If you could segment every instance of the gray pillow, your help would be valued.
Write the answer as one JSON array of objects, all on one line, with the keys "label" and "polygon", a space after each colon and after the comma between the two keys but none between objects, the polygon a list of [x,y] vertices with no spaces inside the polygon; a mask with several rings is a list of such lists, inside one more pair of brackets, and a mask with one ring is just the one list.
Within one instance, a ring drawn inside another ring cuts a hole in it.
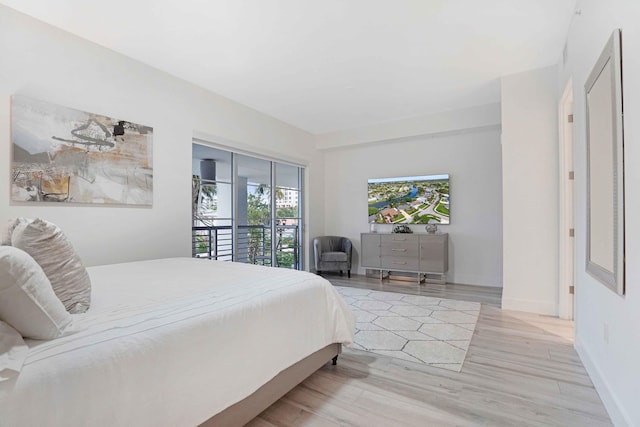
[{"label": "gray pillow", "polygon": [[54,293],[50,283],[42,269],[33,258],[23,251],[17,248],[9,246],[0,246],[0,318],[19,332],[24,338],[43,339],[51,339],[59,337],[72,320],[70,314],[66,312],[64,306]]},{"label": "gray pillow", "polygon": [[79,257],[60,228],[50,222],[40,219],[36,219],[32,221],[20,221],[15,227],[11,236],[11,245],[28,253],[43,269],[52,286],[53,290],[69,313],[81,313],[87,311],[90,305],[91,293],[91,285],[89,276]]}]

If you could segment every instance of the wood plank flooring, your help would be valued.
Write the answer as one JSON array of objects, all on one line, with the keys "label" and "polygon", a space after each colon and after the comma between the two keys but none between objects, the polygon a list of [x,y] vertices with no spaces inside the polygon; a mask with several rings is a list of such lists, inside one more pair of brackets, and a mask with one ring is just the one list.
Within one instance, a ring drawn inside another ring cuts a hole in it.
[{"label": "wood plank flooring", "polygon": [[385,279],[381,282],[378,278],[367,277],[359,275],[353,275],[350,279],[345,276],[330,273],[323,276],[337,286],[344,286],[369,289],[388,292],[397,292],[414,295],[420,295],[443,298],[477,302],[501,308],[502,288],[456,284],[424,284],[418,285],[417,280],[409,281],[390,281]]},{"label": "wood plank flooring", "polygon": [[461,426],[611,426],[606,411],[573,347],[573,323],[555,318],[500,309],[500,289],[461,285],[423,285],[419,288],[415,283],[401,282],[380,284],[379,280],[356,275],[351,278],[327,275],[333,284],[481,302],[482,306],[477,326],[463,367],[460,373],[357,350],[345,349],[336,366],[327,364],[253,420],[249,426]]}]

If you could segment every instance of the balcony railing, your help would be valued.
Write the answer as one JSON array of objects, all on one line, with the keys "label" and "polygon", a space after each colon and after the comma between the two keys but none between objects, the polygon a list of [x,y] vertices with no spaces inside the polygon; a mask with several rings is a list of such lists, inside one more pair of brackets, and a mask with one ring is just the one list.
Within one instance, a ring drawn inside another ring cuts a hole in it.
[{"label": "balcony railing", "polygon": [[275,230],[276,245],[275,250],[275,263],[273,263],[271,240],[271,227],[262,225],[238,225],[237,230],[237,246],[234,252],[232,232],[232,226],[192,226],[192,257],[232,261],[235,253],[237,261],[242,262],[261,265],[273,265],[286,268],[301,269],[299,239],[299,225],[276,225]]}]

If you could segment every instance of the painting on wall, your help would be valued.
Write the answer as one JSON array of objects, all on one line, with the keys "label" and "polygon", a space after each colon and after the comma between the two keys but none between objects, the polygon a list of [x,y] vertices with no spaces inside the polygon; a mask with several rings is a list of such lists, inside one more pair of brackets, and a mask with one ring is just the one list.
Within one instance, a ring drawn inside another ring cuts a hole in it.
[{"label": "painting on wall", "polygon": [[152,150],[153,128],[130,122],[68,108],[21,96],[13,96],[11,112],[12,161],[11,168],[11,199],[15,202],[45,202],[151,206],[153,199],[153,183]]}]

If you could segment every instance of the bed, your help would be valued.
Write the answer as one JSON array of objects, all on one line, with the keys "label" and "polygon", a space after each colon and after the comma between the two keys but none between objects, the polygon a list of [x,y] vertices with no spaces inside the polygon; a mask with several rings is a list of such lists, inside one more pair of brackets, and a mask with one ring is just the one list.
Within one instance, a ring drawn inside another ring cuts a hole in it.
[{"label": "bed", "polygon": [[172,258],[93,267],[88,269],[92,284],[91,307],[86,313],[73,315],[73,322],[62,337],[50,341],[26,340],[28,353],[19,373],[9,380],[0,382],[0,426],[150,426],[243,425],[313,372],[337,356],[342,345],[353,342],[354,316],[328,281],[310,273],[244,264],[186,258]]}]

